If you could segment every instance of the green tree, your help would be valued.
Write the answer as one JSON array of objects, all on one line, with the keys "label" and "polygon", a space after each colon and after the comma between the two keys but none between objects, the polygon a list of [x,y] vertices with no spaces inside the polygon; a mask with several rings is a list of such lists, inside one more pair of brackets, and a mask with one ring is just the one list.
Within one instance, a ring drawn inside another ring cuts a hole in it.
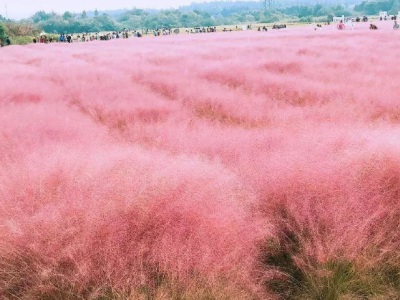
[{"label": "green tree", "polygon": [[181,17],[180,21],[182,25],[182,27],[188,27],[189,21],[190,23],[189,16],[187,14],[183,14]]},{"label": "green tree", "polygon": [[83,11],[81,15],[82,20],[83,19],[86,19],[88,17],[86,11]]},{"label": "green tree", "polygon": [[389,0],[387,1],[364,1],[358,5],[354,6],[354,10],[358,12],[362,12],[368,15],[375,15],[379,13],[381,11],[388,11],[392,10],[393,6],[395,6],[394,9],[396,8],[395,4],[393,0]]},{"label": "green tree", "polygon": [[96,17],[99,16],[99,13],[97,9],[96,9],[94,13],[95,18]]},{"label": "green tree", "polygon": [[400,9],[399,0],[394,0],[392,7],[389,11],[388,13],[391,15],[397,15],[399,13]]},{"label": "green tree", "polygon": [[124,20],[120,20],[122,27],[126,28],[135,29],[142,29],[143,19],[141,16],[132,15],[128,17],[124,17]]},{"label": "green tree", "polygon": [[52,14],[48,14],[44,11],[39,11],[35,13],[31,18],[33,21],[33,22],[37,23],[41,21],[45,21],[50,19],[52,16]]},{"label": "green tree", "polygon": [[69,20],[73,18],[73,14],[72,13],[67,11],[68,12],[64,12],[63,16],[62,16],[64,20]]},{"label": "green tree", "polygon": [[6,30],[4,25],[2,24],[4,23],[0,23],[0,40],[3,42],[5,42],[6,38]]},{"label": "green tree", "polygon": [[343,6],[339,5],[336,5],[338,6],[332,8],[333,13],[337,16],[343,16],[341,15],[347,16],[351,16],[351,12],[347,11]]},{"label": "green tree", "polygon": [[108,15],[107,14],[103,14],[103,15],[97,17],[94,19],[98,22],[97,25],[98,26],[100,30],[109,31],[117,30],[119,27],[117,23]]}]

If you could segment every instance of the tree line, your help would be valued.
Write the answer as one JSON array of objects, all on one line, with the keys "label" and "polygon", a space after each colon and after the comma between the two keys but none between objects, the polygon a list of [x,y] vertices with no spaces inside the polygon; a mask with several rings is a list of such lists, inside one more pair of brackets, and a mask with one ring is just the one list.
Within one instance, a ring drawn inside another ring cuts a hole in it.
[{"label": "tree line", "polygon": [[396,15],[400,12],[399,0],[385,0],[381,1],[364,1],[354,7],[355,12],[361,12],[367,15],[375,15],[379,13],[381,11],[386,11],[391,15]]},{"label": "tree line", "polygon": [[123,28],[140,29],[206,27],[210,26],[231,25],[249,23],[267,23],[291,20],[294,21],[310,21],[314,17],[326,17],[343,14],[347,15],[352,14],[342,6],[326,7],[319,4],[311,6],[293,6],[285,8],[279,8],[268,10],[258,9],[244,10],[223,10],[219,13],[213,14],[209,12],[195,9],[190,11],[178,9],[151,11],[140,9],[133,9],[124,11],[117,15],[112,15],[95,11],[91,13],[86,12],[78,13],[65,12],[61,14],[50,12],[39,11],[27,20],[19,21],[28,24],[34,24],[38,28],[50,33],[75,33],[123,30]]}]

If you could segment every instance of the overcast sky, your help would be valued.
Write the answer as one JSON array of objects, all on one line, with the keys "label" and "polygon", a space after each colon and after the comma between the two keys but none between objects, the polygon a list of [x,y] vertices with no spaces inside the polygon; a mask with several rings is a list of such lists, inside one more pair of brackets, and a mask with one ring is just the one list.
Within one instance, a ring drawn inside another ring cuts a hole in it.
[{"label": "overcast sky", "polygon": [[59,12],[69,11],[74,12],[80,12],[84,10],[95,10],[96,8],[99,10],[114,9],[139,7],[140,8],[167,8],[176,7],[194,2],[207,2],[209,1],[197,0],[0,0],[0,15],[7,16],[10,18],[17,19],[28,17],[32,15],[37,11],[44,10],[48,12],[52,11]]}]

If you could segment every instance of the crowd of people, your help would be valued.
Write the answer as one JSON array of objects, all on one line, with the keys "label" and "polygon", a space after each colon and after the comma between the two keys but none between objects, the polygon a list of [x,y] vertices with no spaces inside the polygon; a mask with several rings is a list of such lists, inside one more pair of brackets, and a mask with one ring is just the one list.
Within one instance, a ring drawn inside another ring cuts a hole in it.
[{"label": "crowd of people", "polygon": [[[344,19],[337,23],[336,28],[339,30],[343,30],[347,28],[354,29],[354,21],[355,23],[362,22],[368,22],[368,17],[366,16],[361,17],[363,18],[358,17],[354,19],[350,19],[346,22],[343,21]],[[398,23],[397,22],[398,16],[396,15],[390,16],[384,15],[386,16],[380,16],[378,20],[381,21],[386,21],[390,20],[394,21],[393,28],[395,30],[400,29],[400,27]],[[372,30],[378,30],[378,26],[376,24],[370,23],[369,29]]]},{"label": "crowd of people", "polygon": [[[354,22],[353,24],[352,20],[349,20],[346,24],[342,21],[339,22],[336,26],[338,30],[344,30],[347,28],[354,29]],[[400,29],[400,25],[398,24],[396,19],[394,19],[393,29],[396,30]],[[375,24],[370,23],[369,29],[372,30],[378,30],[378,26]]]},{"label": "crowd of people", "polygon": [[145,32],[146,35],[151,33],[151,34],[155,36],[159,36],[163,35],[163,36],[167,35],[171,35],[173,32],[175,33],[179,33],[179,29],[178,28],[178,32],[172,30],[171,28],[159,28],[152,30],[146,29]]},{"label": "crowd of people", "polygon": [[217,32],[217,28],[215,26],[213,27],[196,27],[192,29],[186,29],[186,33],[208,33]]},{"label": "crowd of people", "polygon": [[121,38],[126,39],[132,37],[142,37],[142,33],[138,31],[134,30],[125,30],[121,31],[117,31],[103,34],[99,33],[73,34],[61,34],[56,37],[53,35],[48,35],[43,32],[40,36],[33,39],[33,43],[64,43],[83,42],[87,42],[101,40],[108,40],[119,39]]},{"label": "crowd of people", "polygon": [[[174,34],[178,34],[181,32],[179,28],[171,29],[173,28],[158,28],[153,30],[149,29],[140,31],[127,29],[122,31],[118,31],[107,33],[102,34],[98,33],[74,34],[61,34],[56,37],[53,35],[48,35],[43,32],[40,36],[33,39],[33,43],[64,43],[83,42],[87,42],[99,40],[103,41],[124,38],[122,39],[127,39],[133,37],[141,37],[144,35],[162,36]],[[210,33],[217,32],[217,27],[197,27],[190,29],[186,29],[186,33],[190,34],[197,33]],[[223,28],[222,32],[234,31],[231,29]],[[246,28],[252,29],[250,24]],[[239,30],[238,26],[236,26],[236,30]],[[265,30],[267,28],[264,26]]]}]

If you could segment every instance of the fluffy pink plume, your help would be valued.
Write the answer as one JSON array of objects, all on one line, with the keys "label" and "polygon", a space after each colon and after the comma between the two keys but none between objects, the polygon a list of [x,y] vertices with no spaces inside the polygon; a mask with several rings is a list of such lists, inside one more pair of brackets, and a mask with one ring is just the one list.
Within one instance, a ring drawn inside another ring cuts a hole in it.
[{"label": "fluffy pink plume", "polygon": [[293,297],[268,283],[287,280],[292,271],[278,263],[279,257],[302,274],[317,274],[333,261],[348,261],[362,273],[383,264],[400,271],[400,113],[399,92],[400,66],[397,62],[400,33],[378,23],[379,31],[368,31],[368,24],[358,24],[355,30],[337,31],[329,27],[317,32],[309,27],[284,31],[226,33],[161,37],[76,44],[13,46],[0,49],[0,295],[7,299],[107,299],[212,299],[264,299]]}]

